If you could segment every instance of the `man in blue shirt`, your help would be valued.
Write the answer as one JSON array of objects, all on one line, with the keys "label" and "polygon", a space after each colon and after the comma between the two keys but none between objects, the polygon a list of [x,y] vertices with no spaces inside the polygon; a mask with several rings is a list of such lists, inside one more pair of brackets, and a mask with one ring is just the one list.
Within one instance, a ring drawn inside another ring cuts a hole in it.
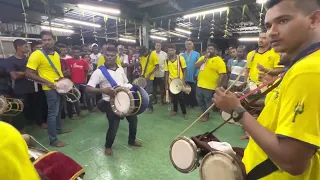
[{"label": "man in blue shirt", "polygon": [[195,64],[198,60],[200,58],[200,54],[198,52],[194,51],[194,45],[192,41],[190,40],[188,40],[185,42],[186,50],[185,52],[181,54],[184,58],[186,62],[187,67],[187,71],[186,82],[191,88],[191,92],[188,96],[187,94],[185,100],[187,106],[193,107],[197,105],[196,94],[196,86],[197,72],[198,72],[195,68]]}]

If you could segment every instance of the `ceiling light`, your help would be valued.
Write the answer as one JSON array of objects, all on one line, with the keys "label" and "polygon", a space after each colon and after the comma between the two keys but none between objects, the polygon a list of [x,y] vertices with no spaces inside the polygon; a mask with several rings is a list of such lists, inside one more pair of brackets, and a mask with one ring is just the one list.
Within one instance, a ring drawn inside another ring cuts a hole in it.
[{"label": "ceiling light", "polygon": [[240,41],[247,42],[254,42],[259,40],[259,37],[245,37],[237,39]]},{"label": "ceiling light", "polygon": [[244,34],[256,33],[260,33],[260,30],[254,30],[250,31],[241,31],[233,32],[231,33]]},{"label": "ceiling light", "polygon": [[223,8],[214,9],[206,11],[204,11],[196,13],[190,14],[183,16],[184,19],[189,18],[195,17],[208,14],[212,14],[218,12],[226,11],[228,8],[229,7],[221,7]]},{"label": "ceiling light", "polygon": [[76,24],[88,26],[100,28],[102,26],[99,24],[97,24],[89,22],[81,21],[73,19],[65,18],[63,20],[70,23],[75,23]]},{"label": "ceiling light", "polygon": [[[51,22],[51,25],[53,26],[57,26],[71,28],[74,26],[59,23],[53,22]],[[49,23],[50,22],[46,21],[40,24],[46,25],[49,25]]]},{"label": "ceiling light", "polygon": [[101,7],[99,6],[95,6],[83,4],[78,4],[78,6],[80,9],[84,9],[93,11],[97,11],[105,13],[120,14],[120,10],[112,8]]},{"label": "ceiling light", "polygon": [[190,38],[186,36],[181,34],[169,31],[168,32],[169,34],[181,37],[186,38]]},{"label": "ceiling light", "polygon": [[41,26],[42,29],[46,30],[50,30],[60,32],[70,33],[74,33],[74,31],[69,29],[65,29],[52,27],[46,26]]},{"label": "ceiling light", "polygon": [[167,38],[153,35],[150,35],[151,38],[154,39],[160,40],[167,41]]},{"label": "ceiling light", "polygon": [[256,3],[261,4],[265,4],[268,0],[256,0]]},{"label": "ceiling light", "polygon": [[132,43],[136,43],[136,40],[123,37],[121,37],[120,36],[119,41],[129,42]]},{"label": "ceiling light", "polygon": [[192,32],[188,30],[177,28],[175,28],[175,32],[176,31],[183,33],[190,34],[188,35],[192,34]]}]

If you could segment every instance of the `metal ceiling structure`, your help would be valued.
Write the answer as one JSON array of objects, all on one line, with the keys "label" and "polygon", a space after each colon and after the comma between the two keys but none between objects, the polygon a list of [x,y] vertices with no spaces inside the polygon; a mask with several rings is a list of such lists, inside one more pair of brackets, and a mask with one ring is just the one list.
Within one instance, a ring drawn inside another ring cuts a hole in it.
[{"label": "metal ceiling structure", "polygon": [[[255,0],[107,0],[12,0],[0,0],[0,9],[1,33],[6,34],[14,32],[18,32],[23,33],[27,28],[22,27],[24,23],[35,27],[51,19],[51,25],[59,23],[65,26],[56,26],[59,28],[73,29],[76,34],[81,34],[85,37],[90,37],[116,39],[121,35],[130,36],[137,39],[139,38],[139,29],[141,29],[143,18],[147,18],[150,25],[150,34],[166,37],[170,39],[176,40],[188,38],[204,40],[210,37],[221,38],[226,34],[228,38],[237,37],[241,34],[255,34],[258,32],[260,21],[261,4],[257,4]],[[76,5],[80,3],[119,9],[121,12],[120,16],[108,14],[108,16],[85,12]],[[212,14],[188,19],[183,18],[184,15],[222,7],[229,7],[228,24],[226,29],[227,12],[224,12]],[[100,24],[101,28],[95,28],[63,22],[63,18],[68,18]],[[175,31],[176,26],[191,31],[192,35],[188,35]],[[8,24],[15,24],[20,24],[16,29],[7,27]],[[23,3],[26,15],[26,23],[22,4]],[[243,12],[243,5],[247,6]]]}]

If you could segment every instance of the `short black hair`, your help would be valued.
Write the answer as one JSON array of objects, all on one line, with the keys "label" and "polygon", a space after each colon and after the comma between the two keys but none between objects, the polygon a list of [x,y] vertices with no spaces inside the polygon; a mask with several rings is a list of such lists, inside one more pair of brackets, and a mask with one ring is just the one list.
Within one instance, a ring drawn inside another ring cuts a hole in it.
[{"label": "short black hair", "polygon": [[247,47],[244,45],[239,45],[238,48],[243,48],[247,53]]},{"label": "short black hair", "polygon": [[161,41],[155,41],[155,45],[158,44],[162,45]]},{"label": "short black hair", "polygon": [[40,36],[42,39],[44,35],[48,35],[52,37],[54,40],[54,36],[52,32],[50,31],[42,31],[40,32]]},{"label": "short black hair", "polygon": [[167,46],[168,50],[169,48],[176,49],[176,48],[175,44],[168,44]]},{"label": "short black hair", "polygon": [[207,47],[211,47],[209,46],[213,47],[218,50],[218,46],[216,45],[217,44],[211,43],[207,45]]},{"label": "short black hair", "polygon": [[[299,9],[305,12],[310,13],[316,10],[319,10],[320,8],[320,0],[292,0],[295,2],[295,6]],[[284,0],[269,0],[266,4],[266,8],[269,9],[273,7],[283,1]]]},{"label": "short black hair", "polygon": [[87,53],[82,53],[81,56],[83,58],[85,58],[86,55],[91,56]]},{"label": "short black hair", "polygon": [[19,46],[23,46],[23,45],[27,44],[27,41],[20,39],[15,39],[17,40],[14,40],[13,44],[16,51]]},{"label": "short black hair", "polygon": [[72,48],[72,50],[80,50],[81,52],[82,48],[80,46],[76,45],[75,44]]},{"label": "short black hair", "polygon": [[33,41],[35,42],[32,42],[31,46],[32,48],[36,47],[36,46],[41,44],[41,42],[37,41]]},{"label": "short black hair", "polygon": [[66,48],[68,47],[64,44],[60,44],[59,43],[58,48]]}]

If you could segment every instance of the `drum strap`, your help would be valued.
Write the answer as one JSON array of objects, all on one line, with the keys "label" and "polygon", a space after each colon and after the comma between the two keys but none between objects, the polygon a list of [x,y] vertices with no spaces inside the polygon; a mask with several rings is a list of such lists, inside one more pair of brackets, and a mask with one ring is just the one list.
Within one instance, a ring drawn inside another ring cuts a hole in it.
[{"label": "drum strap", "polygon": [[177,57],[177,78],[180,78],[180,56],[177,55],[178,59]]},{"label": "drum strap", "polygon": [[144,77],[144,76],[146,72],[147,67],[149,63],[151,54],[152,52],[148,55],[148,58],[146,62],[145,68],[144,68],[142,76]]},{"label": "drum strap", "polygon": [[[40,50],[44,55],[53,69],[58,75],[61,79],[63,76],[59,73],[58,69],[57,69],[48,55],[43,49],[40,49]],[[54,53],[56,53],[55,51]]]},{"label": "drum strap", "polygon": [[259,164],[250,171],[247,175],[247,180],[257,180],[267,176],[280,169],[274,164],[270,158],[266,159],[266,160]]},{"label": "drum strap", "polygon": [[100,66],[99,68],[106,79],[108,80],[112,87],[114,87],[118,86],[115,80],[113,79],[105,66]]}]

